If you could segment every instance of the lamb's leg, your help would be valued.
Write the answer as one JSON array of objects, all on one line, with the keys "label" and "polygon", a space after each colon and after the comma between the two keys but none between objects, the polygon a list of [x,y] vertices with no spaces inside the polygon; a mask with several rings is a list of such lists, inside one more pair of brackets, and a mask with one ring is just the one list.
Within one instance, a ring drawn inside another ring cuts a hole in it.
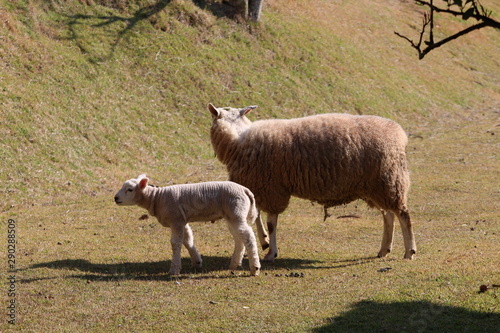
[{"label": "lamb's leg", "polygon": [[264,227],[264,225],[262,221],[260,209],[259,212],[258,216],[256,220],[257,233],[258,235],[259,241],[263,250],[267,249],[269,246],[269,239]]},{"label": "lamb's leg", "polygon": [[176,275],[180,274],[181,266],[181,253],[182,245],[184,237],[184,225],[178,225],[176,226],[171,226],[171,230],[172,234],[171,235],[172,257],[171,266],[169,272],[172,275]]},{"label": "lamb's leg", "polygon": [[238,229],[239,225],[239,222],[226,220],[229,229],[233,237],[235,245],[233,254],[231,258],[231,262],[229,268],[230,270],[234,270],[238,267],[242,266],[242,262],[244,254],[245,248],[242,238]]},{"label": "lamb's leg", "polygon": [[404,259],[413,259],[413,255],[416,253],[417,249],[412,227],[410,216],[407,210],[403,210],[399,212],[398,217],[401,226],[404,239],[405,248],[405,252]]},{"label": "lamb's leg", "polygon": [[381,248],[378,254],[379,258],[385,257],[387,254],[391,252],[393,240],[394,228],[394,214],[390,211],[386,211],[382,210],[384,225],[383,236],[382,241]]},{"label": "lamb's leg", "polygon": [[263,260],[265,261],[272,262],[277,257],[278,253],[276,237],[278,218],[278,214],[268,214],[267,217],[267,224],[270,237],[270,247],[268,252],[264,258]]},{"label": "lamb's leg", "polygon": [[256,240],[252,229],[249,225],[245,223],[245,225],[241,226],[239,229],[240,236],[243,241],[245,247],[248,255],[250,270],[251,275],[255,276],[259,275],[260,271],[260,263]]},{"label": "lamb's leg", "polygon": [[202,266],[202,260],[200,255],[194,245],[194,239],[193,235],[192,230],[188,224],[186,224],[184,228],[184,234],[183,243],[184,245],[187,249],[190,255],[192,263],[192,267],[195,268],[201,268]]}]

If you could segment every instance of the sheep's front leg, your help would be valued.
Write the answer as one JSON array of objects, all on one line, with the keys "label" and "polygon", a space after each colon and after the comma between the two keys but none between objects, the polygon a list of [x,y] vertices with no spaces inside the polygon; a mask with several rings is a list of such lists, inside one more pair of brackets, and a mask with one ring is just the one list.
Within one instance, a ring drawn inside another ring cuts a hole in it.
[{"label": "sheep's front leg", "polygon": [[277,257],[278,253],[276,236],[278,220],[278,214],[268,214],[267,217],[267,225],[269,233],[270,241],[270,247],[268,252],[266,255],[263,260],[265,261],[272,262]]},{"label": "sheep's front leg", "polygon": [[269,241],[268,236],[264,228],[263,221],[262,223],[261,213],[259,209],[259,213],[257,218],[255,222],[256,222],[257,232],[259,240],[260,243],[263,250],[269,248]]},{"label": "sheep's front leg", "polygon": [[180,274],[181,266],[181,253],[182,245],[184,237],[184,232],[185,228],[183,225],[179,225],[173,226],[172,224],[171,229],[172,234],[171,235],[172,259],[169,274],[176,275]]},{"label": "sheep's front leg", "polygon": [[192,263],[192,267],[195,268],[201,268],[202,266],[202,260],[200,255],[194,245],[194,239],[192,230],[188,224],[186,224],[184,228],[184,234],[183,243],[185,247],[186,247],[190,255]]},{"label": "sheep's front leg", "polygon": [[383,236],[382,241],[381,248],[378,254],[379,258],[385,257],[387,254],[391,252],[393,240],[394,228],[394,213],[390,211],[382,211],[383,219],[384,223]]}]

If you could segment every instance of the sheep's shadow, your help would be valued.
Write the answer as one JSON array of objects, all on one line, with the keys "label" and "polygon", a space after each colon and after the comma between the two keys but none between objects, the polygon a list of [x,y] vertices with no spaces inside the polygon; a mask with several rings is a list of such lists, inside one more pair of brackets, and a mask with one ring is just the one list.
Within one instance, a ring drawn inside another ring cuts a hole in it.
[{"label": "sheep's shadow", "polygon": [[376,257],[365,257],[361,258],[345,259],[340,259],[326,262],[319,260],[298,259],[292,258],[278,258],[272,262],[262,262],[263,269],[272,270],[280,270],[285,269],[289,270],[316,269],[332,269],[345,268],[345,267],[361,265],[379,259]]},{"label": "sheep's shadow", "polygon": [[[191,263],[189,258],[183,258],[181,275],[176,276],[172,276],[167,273],[171,263],[170,260],[163,261],[141,262],[103,263],[93,263],[84,259],[71,259],[59,260],[43,263],[34,264],[23,270],[46,268],[72,271],[76,273],[68,275],[66,277],[83,279],[90,281],[144,280],[166,280],[166,281],[196,278],[201,279],[229,278],[249,276],[248,265],[247,259],[243,261],[244,268],[231,273],[229,269],[230,257],[212,256],[203,256],[203,267],[200,269],[195,269],[191,267]],[[262,262],[262,272],[284,270],[297,270],[339,268],[367,263],[373,258],[365,258],[336,261],[331,265],[325,265],[323,261],[314,260],[287,258],[283,258],[272,263],[266,262]],[[21,279],[20,282],[27,283],[52,278],[32,278],[30,279]],[[219,270],[222,274],[213,274]]]}]

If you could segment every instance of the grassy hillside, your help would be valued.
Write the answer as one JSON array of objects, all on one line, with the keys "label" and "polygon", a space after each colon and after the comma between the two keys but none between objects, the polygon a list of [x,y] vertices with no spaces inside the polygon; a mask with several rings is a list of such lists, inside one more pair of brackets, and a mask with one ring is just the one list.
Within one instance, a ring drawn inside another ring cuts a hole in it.
[{"label": "grassy hillside", "polygon": [[[493,30],[478,31],[435,50],[419,62],[417,55],[394,31],[418,38],[422,8],[403,0],[312,1],[266,0],[260,24],[241,23],[223,16],[221,1],[163,0],[0,0],[0,214],[3,231],[9,218],[18,224],[18,325],[14,328],[26,331],[159,331],[167,327],[180,332],[259,331],[274,332],[321,331],[424,331],[458,331],[482,327],[484,332],[494,332],[499,321],[498,288],[478,295],[479,284],[498,285],[499,194],[498,189],[498,131],[500,103],[500,34]],[[323,224],[321,208],[295,199],[281,220],[278,238],[281,253],[275,265],[264,265],[262,278],[249,279],[245,271],[227,272],[231,242],[223,222],[193,227],[205,268],[199,272],[190,269],[187,260],[179,279],[166,275],[170,257],[168,233],[154,221],[138,222],[141,209],[117,207],[111,199],[124,180],[146,172],[156,185],[226,179],[225,168],[215,159],[209,140],[210,116],[206,107],[209,102],[222,106],[260,105],[249,118],[287,118],[326,112],[381,115],[398,121],[410,135],[409,155],[412,178],[410,201],[420,254],[414,262],[402,261],[402,237],[397,229],[394,254],[385,260],[374,259],[382,232],[380,215],[359,202],[335,209],[334,216],[357,215],[359,219],[334,219]],[[460,20],[441,18],[437,39],[465,26]],[[498,20],[500,11],[499,1],[483,0]],[[288,278],[289,271],[305,273],[305,278]],[[0,261],[7,263],[7,251],[0,251]],[[387,266],[394,268],[386,274],[377,271]],[[381,321],[381,309],[391,314]],[[1,304],[8,304],[4,291]]]},{"label": "grassy hillside", "polygon": [[[498,32],[480,31],[436,51],[423,61],[417,61],[411,48],[393,34],[394,30],[416,36],[420,17],[414,6],[402,1],[330,2],[268,1],[261,24],[249,26],[218,16],[217,1],[208,1],[198,6],[189,1],[111,1],[2,1],[1,11],[1,93],[2,191],[8,197],[3,203],[3,212],[13,205],[27,205],[62,199],[69,195],[89,195],[139,172],[147,172],[164,183],[213,178],[208,172],[218,168],[210,148],[208,136],[209,117],[205,109],[208,102],[223,106],[261,105],[255,117],[289,117],[330,111],[383,115],[402,121],[406,129],[425,119],[439,120],[466,109],[471,112],[481,105],[494,105],[499,99]],[[441,31],[445,33],[459,27],[459,22],[442,21]]]}]

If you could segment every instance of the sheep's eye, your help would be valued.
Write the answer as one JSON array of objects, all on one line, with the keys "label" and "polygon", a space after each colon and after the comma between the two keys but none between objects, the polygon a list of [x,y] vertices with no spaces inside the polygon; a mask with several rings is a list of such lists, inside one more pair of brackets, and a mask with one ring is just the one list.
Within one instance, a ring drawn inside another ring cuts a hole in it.
[{"label": "sheep's eye", "polygon": [[133,190],[134,189],[131,188],[127,189],[127,192],[132,192]]}]

